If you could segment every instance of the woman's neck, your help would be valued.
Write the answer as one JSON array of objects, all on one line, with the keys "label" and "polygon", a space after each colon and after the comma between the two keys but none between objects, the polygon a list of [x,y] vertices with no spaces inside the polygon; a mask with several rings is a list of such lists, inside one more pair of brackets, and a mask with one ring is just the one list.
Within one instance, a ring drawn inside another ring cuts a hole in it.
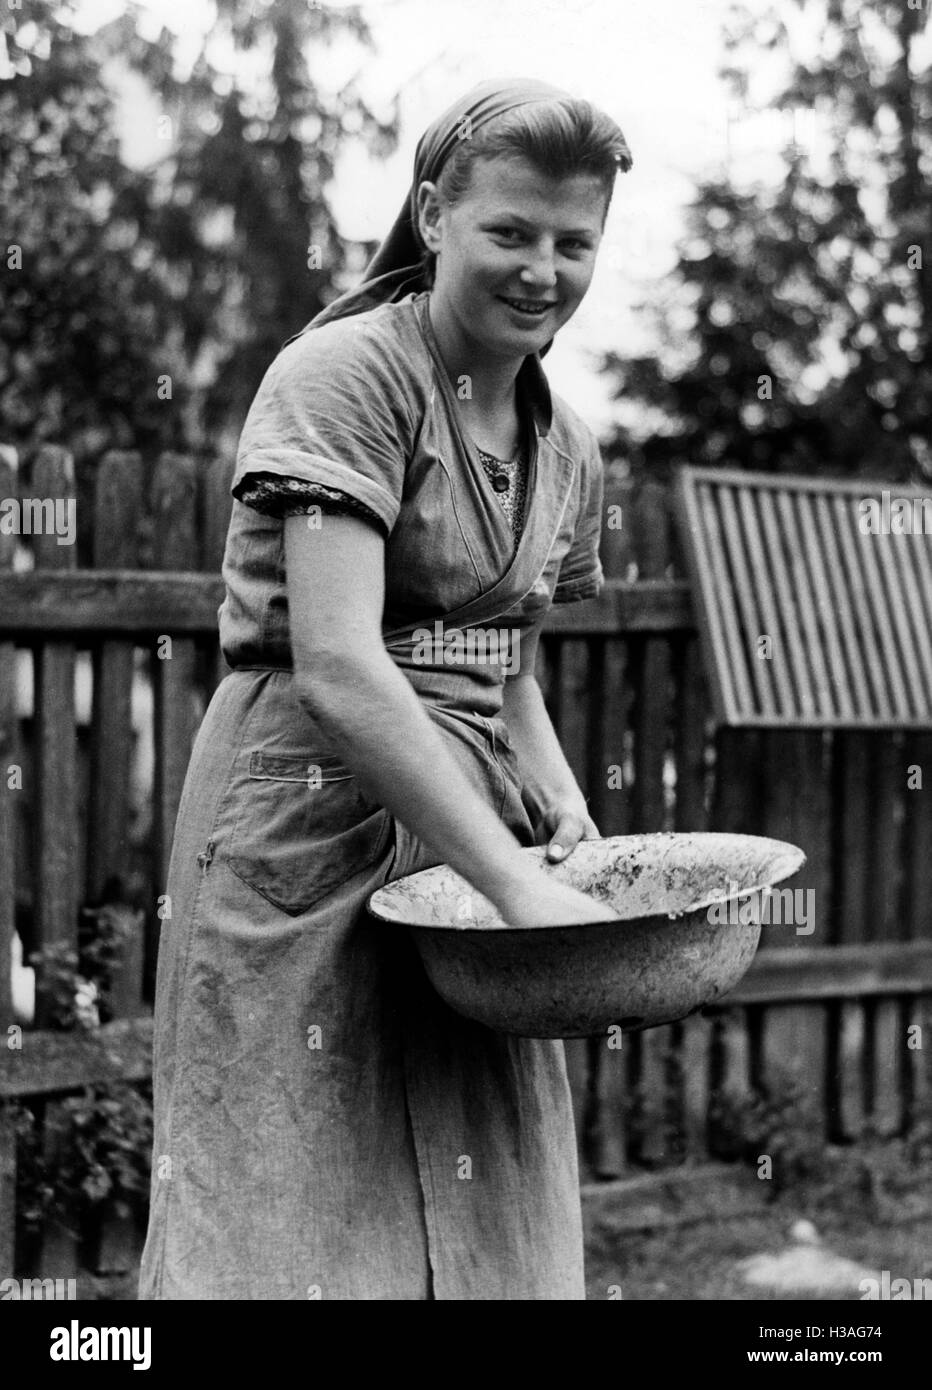
[{"label": "woman's neck", "polygon": [[428,311],[432,328],[441,356],[465,419],[502,424],[517,418],[516,399],[516,380],[525,358],[504,358],[491,354],[459,324],[453,315],[445,312],[432,292],[428,301]]}]

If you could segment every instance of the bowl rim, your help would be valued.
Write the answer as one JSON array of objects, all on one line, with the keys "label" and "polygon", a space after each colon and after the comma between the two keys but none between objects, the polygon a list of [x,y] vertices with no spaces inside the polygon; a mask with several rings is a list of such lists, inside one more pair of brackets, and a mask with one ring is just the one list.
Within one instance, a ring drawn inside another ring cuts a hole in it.
[{"label": "bowl rim", "polygon": [[[444,869],[457,874],[448,864],[436,864],[383,884],[368,896],[364,905],[370,915],[381,922],[418,931],[455,932],[459,935],[515,935],[538,931],[557,931],[588,927],[606,927],[655,921],[659,923],[676,922],[694,912],[745,898],[781,883],[795,874],[806,864],[808,856],[800,847],[784,840],[739,832],[709,831],[656,831],[625,835],[595,837],[579,844],[664,840],[696,840],[737,841],[771,847],[771,852],[784,854],[788,863],[764,883],[759,882],[735,892],[713,892],[691,904],[672,917],[666,913],[651,913],[637,917],[617,918],[603,922],[562,924],[556,923],[530,927],[509,926],[476,926],[417,921],[385,913],[375,901],[387,890],[410,879],[416,879]],[[522,846],[521,853],[545,862],[546,845]],[[557,870],[568,861],[562,860],[546,866]],[[457,875],[471,892],[476,892],[461,875]]]}]

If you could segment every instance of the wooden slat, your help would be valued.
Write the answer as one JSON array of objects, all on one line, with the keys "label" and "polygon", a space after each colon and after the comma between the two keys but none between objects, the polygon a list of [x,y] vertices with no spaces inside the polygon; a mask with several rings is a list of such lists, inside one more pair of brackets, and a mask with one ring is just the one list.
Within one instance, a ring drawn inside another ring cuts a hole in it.
[{"label": "wooden slat", "polygon": [[[12,1000],[12,950],[15,925],[15,845],[17,804],[23,793],[9,786],[11,765],[21,765],[18,738],[16,690],[16,649],[12,642],[3,639],[0,643],[0,1022],[4,1030],[13,1021]],[[0,451],[0,497],[17,497],[17,458],[14,450],[4,447]],[[0,533],[0,571],[11,568],[14,562],[16,537]]]},{"label": "wooden slat", "polygon": [[759,950],[747,974],[726,999],[729,1004],[773,1003],[842,998],[850,999],[878,995],[894,996],[932,993],[932,941],[824,947],[792,947]]},{"label": "wooden slat", "polygon": [[862,794],[867,797],[870,822],[870,854],[872,869],[865,880],[865,895],[872,925],[871,940],[895,941],[904,934],[905,923],[901,909],[902,863],[902,802],[905,795],[905,766],[902,755],[902,737],[898,732],[882,731],[872,738]]},{"label": "wooden slat", "polygon": [[904,1117],[903,1066],[906,1039],[899,1001],[890,999],[875,1000],[873,1008],[873,1075],[871,1121],[871,1129],[881,1137],[891,1137],[901,1132]]},{"label": "wooden slat", "polygon": [[907,768],[921,769],[922,788],[904,789],[905,817],[903,831],[903,858],[904,892],[903,899],[904,937],[909,940],[932,936],[932,797],[932,734],[913,734],[906,737],[902,751],[904,785],[908,782]]},{"label": "wooden slat", "polygon": [[661,579],[641,579],[629,582],[608,580],[599,597],[575,604],[554,606],[547,614],[543,628],[544,632],[569,632],[581,636],[623,632],[667,632],[693,629],[696,621],[690,595],[690,586],[686,580]]},{"label": "wooden slat", "polygon": [[[16,652],[13,642],[0,640],[0,1055],[10,1054],[8,1028],[14,1024],[12,993],[12,953],[15,924],[15,819],[18,793],[9,786],[9,766],[21,762],[18,746],[16,694]],[[15,1267],[16,1183],[16,1140],[11,1111],[0,1103],[0,1270],[13,1274]],[[16,451],[4,445],[0,450],[0,497],[18,497]],[[16,537],[0,533],[0,573],[14,565]]]},{"label": "wooden slat", "polygon": [[[151,663],[154,703],[154,840],[155,898],[165,893],[176,818],[195,733],[193,692],[197,649],[192,638],[168,629],[157,635]],[[193,461],[175,454],[162,454],[156,469],[153,485],[156,524],[166,543],[157,556],[158,565],[167,569],[191,568],[197,563],[198,541],[195,524],[196,512],[197,471]],[[170,656],[159,657],[159,639],[164,636],[171,640]]]},{"label": "wooden slat", "polygon": [[795,496],[788,490],[781,490],[776,495],[777,514],[781,522],[786,559],[792,582],[795,613],[800,616],[805,642],[805,656],[808,663],[808,670],[816,700],[816,714],[820,718],[825,715],[833,718],[838,712],[835,706],[833,688],[826,663],[812,594],[798,539],[799,526],[797,510],[794,506]]},{"label": "wooden slat", "polygon": [[[875,495],[882,487],[890,491],[889,483],[869,483],[859,478],[843,478],[820,476],[794,475],[791,480],[794,492],[813,493],[838,498],[841,503],[849,508],[850,515],[857,516],[856,505],[863,498]],[[690,466],[688,470],[690,476],[696,483],[709,482],[731,486],[747,485],[761,491],[779,492],[786,487],[788,480],[785,474],[732,468]],[[928,490],[918,486],[897,483],[896,496],[920,500],[929,496]],[[855,507],[850,507],[853,500]]]},{"label": "wooden slat", "polygon": [[670,1029],[665,1026],[639,1033],[639,1095],[638,1154],[640,1162],[652,1166],[658,1166],[670,1161],[667,1113],[668,1069],[669,1065]]},{"label": "wooden slat", "polygon": [[24,1045],[21,1051],[0,1050],[0,1099],[61,1094],[97,1083],[147,1080],[151,1075],[152,1053],[152,1021],[149,1017],[109,1023],[94,1031],[75,1033],[31,1031],[24,1034]]},{"label": "wooden slat", "polygon": [[872,631],[881,650],[884,673],[891,693],[894,716],[897,720],[910,717],[912,711],[901,667],[901,662],[884,602],[876,551],[876,543],[884,538],[856,532],[857,551],[865,579],[868,609],[872,626]]},{"label": "wooden slat", "polygon": [[709,711],[708,695],[705,683],[698,640],[691,634],[678,647],[676,665],[678,700],[678,715],[674,727],[674,753],[676,772],[675,828],[680,832],[707,829],[708,813],[706,805],[706,722]]},{"label": "wooden slat", "polygon": [[795,705],[786,652],[786,640],[773,592],[772,580],[767,568],[763,534],[759,523],[754,494],[745,488],[738,490],[738,501],[745,535],[747,539],[751,571],[753,576],[756,599],[763,623],[763,631],[772,635],[775,648],[771,664],[778,712],[781,716],[789,714]]},{"label": "wooden slat", "polygon": [[[91,732],[91,767],[89,809],[87,889],[91,901],[98,901],[107,881],[113,877],[125,878],[129,849],[130,777],[133,742],[132,695],[134,676],[134,646],[129,640],[104,640],[93,654],[93,708]],[[110,451],[101,462],[96,480],[93,545],[94,568],[130,568],[138,560],[138,532],[142,509],[142,463],[138,454]]]},{"label": "wooden slat", "polygon": [[808,720],[817,716],[817,696],[811,677],[797,613],[797,597],[790,584],[785,561],[785,538],[782,534],[776,496],[763,490],[758,499],[763,534],[766,542],[767,562],[782,619],[782,626],[785,633],[793,683],[797,692],[797,714]]},{"label": "wooden slat", "polygon": [[0,1103],[0,1269],[12,1272],[15,1268],[16,1188],[17,1161],[15,1127],[10,1107]]},{"label": "wooden slat", "polygon": [[590,1040],[588,1056],[589,1083],[592,1089],[595,1109],[591,1139],[591,1167],[595,1176],[603,1180],[622,1176],[627,1170],[627,1127],[626,1122],[628,1101],[627,1072],[628,1041],[622,1036],[621,1047],[609,1047],[609,1036],[600,1036]]},{"label": "wooden slat", "polygon": [[843,562],[836,528],[833,521],[827,496],[816,496],[814,503],[818,538],[813,541],[816,550],[820,547],[825,556],[832,605],[837,616],[846,669],[854,690],[856,708],[876,714],[878,710],[867,681],[865,669],[865,654],[859,640],[859,625],[852,609],[849,588],[845,581]]},{"label": "wooden slat", "polygon": [[701,1015],[695,1015],[681,1023],[680,1055],[682,1076],[682,1127],[686,1159],[693,1161],[704,1159],[708,1153],[708,1112],[710,1096],[711,1072],[710,1054],[713,1024],[710,1019]]},{"label": "wooden slat", "polygon": [[911,1036],[907,1030],[905,1062],[907,1101],[907,1119],[909,1131],[927,1123],[932,1109],[932,1002],[926,997],[906,1001],[906,1029],[917,1028],[921,1031],[912,1038],[913,1046],[909,1045]]},{"label": "wooden slat", "polygon": [[838,1070],[837,1091],[837,1120],[840,1139],[855,1140],[862,1136],[865,1126],[865,1108],[864,1085],[865,1080],[867,1035],[864,1004],[859,1000],[843,1001],[838,1008],[837,1061]]},{"label": "wooden slat", "polygon": [[[765,716],[778,714],[776,694],[773,683],[771,661],[759,659],[756,650],[758,640],[766,632],[776,637],[776,630],[766,627],[745,551],[745,538],[731,489],[723,488],[719,490],[719,504],[722,516],[722,531],[733,581],[733,588],[739,620],[743,629],[745,642],[743,650],[744,663],[749,669],[751,682],[757,693],[756,709]],[[741,659],[741,654],[737,651],[732,654],[735,662]]]},{"label": "wooden slat", "polygon": [[766,1086],[779,1086],[785,1079],[798,1088],[807,1111],[807,1123],[821,1123],[825,1133],[826,1051],[825,1009],[810,1005],[804,1006],[785,1006],[769,1008],[764,1015],[762,1030],[762,1072]]},{"label": "wooden slat", "polygon": [[[662,830],[665,826],[665,799],[664,778],[672,695],[672,658],[669,642],[662,637],[648,636],[644,639],[642,659],[637,669],[634,706],[635,760],[634,809],[632,822],[635,832]],[[664,573],[669,560],[669,536],[665,494],[655,485],[646,485],[638,498],[638,571],[644,578],[655,579]]]},{"label": "wooden slat", "polygon": [[[78,944],[78,909],[82,888],[78,842],[78,791],[75,695],[75,647],[65,641],[39,643],[35,658],[36,800],[36,857],[33,901],[39,949],[60,945],[76,949]],[[40,498],[72,499],[75,495],[74,463],[67,451],[48,444],[39,451],[33,469],[30,492]],[[74,1277],[79,1262],[77,1233],[52,1216],[43,1230],[42,1264],[58,1277]],[[69,1117],[54,1100],[45,1107],[41,1130],[43,1160],[53,1170],[59,1166],[68,1147]],[[68,572],[76,567],[76,546],[59,546],[54,535],[34,537],[36,567]],[[36,1021],[41,1027],[50,1017],[52,1001],[44,985],[44,969],[38,969],[36,979]]]},{"label": "wooden slat", "polygon": [[726,648],[727,639],[716,591],[716,581],[709,568],[699,562],[698,556],[702,547],[705,530],[705,508],[687,470],[679,473],[674,500],[684,544],[685,556],[693,593],[698,596],[697,616],[710,668],[714,675],[711,690],[716,714],[721,722],[733,723],[739,708],[737,693],[730,662],[718,660],[717,654]]},{"label": "wooden slat", "polygon": [[[35,915],[38,942],[42,948],[57,943],[77,944],[80,881],[77,846],[77,753],[74,696],[75,652],[72,643],[41,642],[36,649],[36,852]],[[75,496],[73,462],[67,452],[52,445],[42,447],[34,465],[31,490],[36,497],[66,498]],[[75,546],[58,546],[54,536],[35,537],[36,563],[63,570],[75,567]],[[46,1006],[39,981],[37,1008],[40,1023]]]},{"label": "wooden slat", "polygon": [[826,664],[836,712],[843,718],[855,718],[857,711],[851,689],[851,679],[842,650],[838,627],[838,616],[835,596],[825,562],[824,553],[816,531],[812,507],[803,504],[803,499],[796,496],[797,534],[801,542],[801,553],[811,582],[815,608],[826,653]]},{"label": "wooden slat", "polygon": [[5,633],[23,638],[54,635],[83,636],[122,634],[143,636],[160,631],[187,634],[216,633],[217,610],[224,597],[224,585],[217,576],[194,573],[146,573],[130,570],[106,572],[83,571],[74,573],[34,572],[0,576],[0,605]]},{"label": "wooden slat", "polygon": [[[712,490],[706,486],[698,490],[698,503],[704,526],[710,541],[707,557],[712,582],[708,590],[710,614],[710,628],[717,625],[721,632],[719,670],[730,669],[733,682],[733,699],[741,709],[756,711],[752,689],[742,656],[740,631],[731,601],[731,579],[725,564],[722,532]],[[730,654],[732,661],[725,663],[725,653]],[[714,611],[716,619],[711,618]]]},{"label": "wooden slat", "polygon": [[859,621],[859,647],[873,691],[878,717],[882,722],[895,718],[893,701],[871,624],[868,588],[860,557],[854,529],[851,525],[850,510],[839,496],[833,496],[831,500],[832,517],[844,566],[844,584],[852,599],[852,608]]},{"label": "wooden slat", "polygon": [[[608,636],[602,645],[601,690],[592,692],[596,699],[601,695],[601,709],[593,712],[592,728],[595,734],[599,772],[592,780],[590,811],[602,835],[608,836],[628,833],[630,818],[630,803],[625,787],[616,785],[623,777],[626,754],[626,732],[629,728],[633,689],[628,677],[628,645],[619,639]],[[608,772],[613,768],[621,769],[620,773]]]},{"label": "wooden slat", "polygon": [[923,581],[922,556],[928,557],[924,536],[897,536],[897,544],[891,547],[895,573],[889,579],[898,594],[902,594],[908,633],[908,645],[911,652],[914,648],[921,670],[919,680],[920,708],[924,703],[923,692],[932,689],[932,635],[925,617],[927,612],[932,612],[932,587],[927,595]]},{"label": "wooden slat", "polygon": [[905,537],[881,535],[864,539],[872,542],[887,616],[887,626],[896,645],[899,666],[902,670],[909,704],[903,712],[921,715],[928,705],[929,693],[932,687],[925,682],[920,671],[914,647],[914,639],[907,611],[910,606],[914,611],[919,608],[920,598],[917,588],[910,582],[904,583],[906,577],[899,567],[893,551],[904,550]]},{"label": "wooden slat", "polygon": [[833,939],[846,945],[869,940],[872,927],[869,881],[873,873],[874,858],[869,797],[866,775],[872,756],[872,744],[878,735],[862,731],[846,731],[834,733],[833,804],[838,864],[843,867],[833,881],[836,909],[832,922]]}]

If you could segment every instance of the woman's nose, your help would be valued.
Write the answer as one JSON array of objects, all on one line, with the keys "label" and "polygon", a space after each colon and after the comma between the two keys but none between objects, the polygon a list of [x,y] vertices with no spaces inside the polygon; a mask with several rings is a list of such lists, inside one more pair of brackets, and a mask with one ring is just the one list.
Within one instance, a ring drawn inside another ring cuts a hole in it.
[{"label": "woman's nose", "polygon": [[553,252],[550,248],[540,248],[531,257],[521,272],[520,278],[525,284],[543,287],[552,287],[556,282],[556,276]]}]

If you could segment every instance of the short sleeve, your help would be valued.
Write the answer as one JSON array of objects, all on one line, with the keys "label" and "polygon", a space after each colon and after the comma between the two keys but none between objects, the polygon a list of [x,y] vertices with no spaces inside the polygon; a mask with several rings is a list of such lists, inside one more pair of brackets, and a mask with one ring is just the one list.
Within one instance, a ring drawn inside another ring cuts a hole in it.
[{"label": "short sleeve", "polygon": [[266,515],[279,519],[294,515],[306,515],[312,506],[330,514],[347,513],[362,516],[377,523],[381,520],[372,510],[342,490],[270,473],[250,473],[236,487],[236,497],[245,505]]},{"label": "short sleeve", "polygon": [[302,335],[282,349],[266,373],[249,410],[241,434],[231,491],[236,498],[246,479],[258,474],[272,474],[337,489],[376,515],[390,531],[400,510],[406,463],[415,436],[404,369],[393,341],[351,318],[334,322]]},{"label": "short sleeve", "polygon": [[591,451],[586,460],[580,486],[580,500],[574,537],[570,548],[562,562],[554,592],[553,604],[576,602],[597,596],[604,586],[604,575],[599,555],[602,524],[604,482],[601,455],[597,444],[593,438]]}]

